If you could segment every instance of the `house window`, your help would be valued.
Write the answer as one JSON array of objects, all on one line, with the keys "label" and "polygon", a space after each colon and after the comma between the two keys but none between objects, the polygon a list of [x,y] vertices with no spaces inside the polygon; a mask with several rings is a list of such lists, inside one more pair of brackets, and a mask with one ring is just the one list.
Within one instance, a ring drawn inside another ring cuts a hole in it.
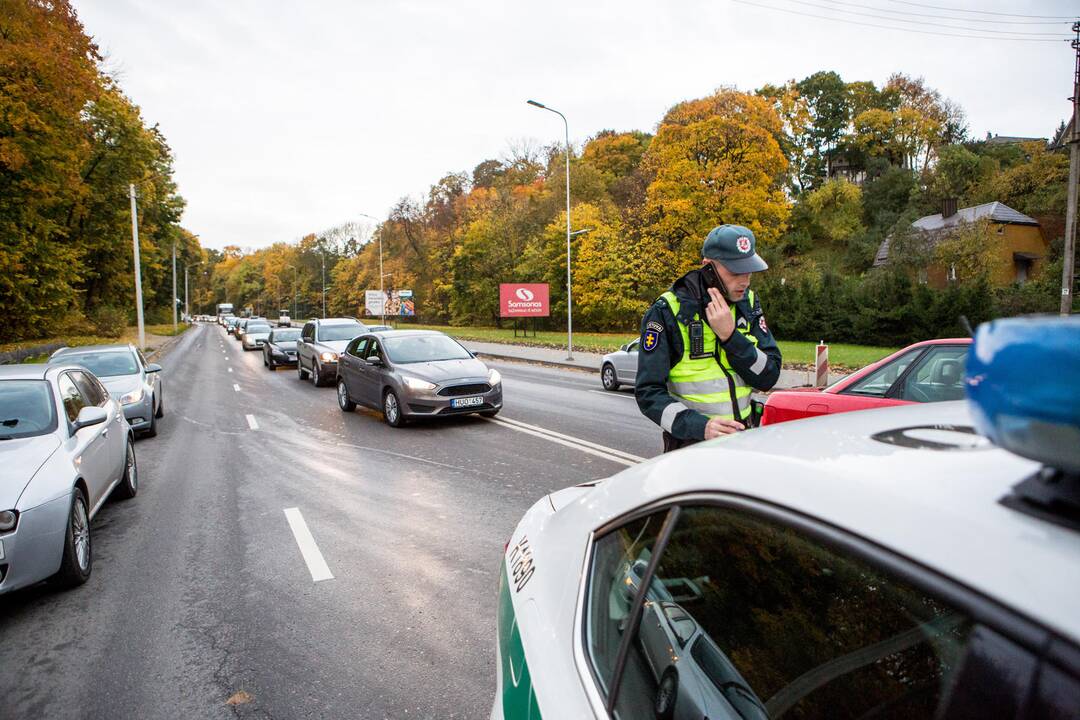
[{"label": "house window", "polygon": [[1003,235],[1005,230],[1005,225],[1001,224],[999,224],[996,229],[996,233],[999,235]]},{"label": "house window", "polygon": [[928,280],[928,274],[926,268],[922,268],[918,270],[917,277],[918,283],[923,285],[927,284]]},{"label": "house window", "polygon": [[1015,258],[1014,262],[1016,274],[1015,275],[1015,282],[1022,285],[1022,284],[1026,283],[1029,278],[1032,264],[1032,260],[1024,258]]}]

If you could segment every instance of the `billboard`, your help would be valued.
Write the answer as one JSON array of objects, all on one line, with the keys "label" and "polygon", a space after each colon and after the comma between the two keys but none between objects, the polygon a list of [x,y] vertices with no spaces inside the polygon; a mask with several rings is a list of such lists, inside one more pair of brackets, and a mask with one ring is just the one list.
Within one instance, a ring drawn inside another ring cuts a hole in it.
[{"label": "billboard", "polygon": [[499,285],[500,305],[500,317],[506,318],[521,317],[546,317],[550,316],[549,287],[548,283],[503,283]]},{"label": "billboard", "polygon": [[399,316],[415,316],[415,303],[412,290],[389,290],[384,293],[378,290],[366,290],[365,295],[365,314],[369,316],[380,316],[384,315]]}]

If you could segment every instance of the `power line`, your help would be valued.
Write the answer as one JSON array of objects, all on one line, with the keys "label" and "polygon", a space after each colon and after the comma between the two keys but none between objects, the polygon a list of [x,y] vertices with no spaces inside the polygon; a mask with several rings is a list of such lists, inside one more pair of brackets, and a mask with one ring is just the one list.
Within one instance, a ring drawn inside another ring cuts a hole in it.
[{"label": "power line", "polygon": [[839,9],[804,0],[786,0],[789,2],[800,5],[824,9],[833,12],[903,23],[916,24],[951,29],[982,33],[1033,36],[1050,36],[1054,38],[1067,39],[1068,36],[1062,33],[1044,32],[1028,32],[993,29],[986,29],[936,23],[930,23],[920,20],[910,20],[848,10]]},{"label": "power line", "polygon": [[1069,20],[1000,20],[977,18],[964,18],[952,17],[935,14],[914,12],[906,10],[894,10],[877,6],[869,6],[855,2],[846,2],[842,0],[823,0],[831,4],[853,7],[862,9],[908,16],[913,17],[921,17],[970,23],[981,23],[1011,25],[1069,25]]},{"label": "power line", "polygon": [[978,10],[971,10],[960,8],[939,6],[935,5],[913,2],[906,0],[886,0],[886,1],[904,5],[955,12],[961,12],[988,15],[1037,19],[1074,20],[1076,16],[1052,16],[1021,14],[1004,13]]},{"label": "power line", "polygon": [[878,24],[825,16],[801,11],[761,4],[747,0],[730,0],[736,3],[807,17],[848,24],[904,32],[928,35],[974,39],[1020,42],[1067,42],[1065,39],[997,37],[989,35],[978,35],[932,31]]}]

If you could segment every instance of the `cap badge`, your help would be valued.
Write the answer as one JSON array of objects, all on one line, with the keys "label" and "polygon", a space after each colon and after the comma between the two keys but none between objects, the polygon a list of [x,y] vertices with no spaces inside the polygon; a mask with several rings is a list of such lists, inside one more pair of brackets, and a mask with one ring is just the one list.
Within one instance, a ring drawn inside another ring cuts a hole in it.
[{"label": "cap badge", "polygon": [[751,242],[749,238],[745,236],[742,236],[737,239],[736,245],[738,250],[743,253],[748,253],[751,249]]}]

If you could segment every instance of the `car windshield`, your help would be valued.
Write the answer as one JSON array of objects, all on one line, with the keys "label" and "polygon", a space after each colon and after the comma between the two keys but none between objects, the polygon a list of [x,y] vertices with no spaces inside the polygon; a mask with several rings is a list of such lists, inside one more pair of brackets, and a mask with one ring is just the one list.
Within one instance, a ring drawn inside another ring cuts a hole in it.
[{"label": "car windshield", "polygon": [[51,432],[56,429],[56,417],[55,408],[49,384],[43,380],[0,380],[0,440],[6,440],[41,435]]},{"label": "car windshield", "polygon": [[272,339],[275,342],[284,342],[295,341],[299,339],[301,333],[301,329],[290,329],[286,330],[278,330],[273,332]]},{"label": "car windshield", "polygon": [[109,377],[135,374],[139,372],[139,368],[133,353],[128,350],[120,351],[92,352],[65,354],[57,357],[54,362],[71,363],[84,367],[99,377]]},{"label": "car windshield", "polygon": [[443,335],[414,335],[402,337],[388,337],[383,339],[383,346],[388,356],[393,363],[401,364],[449,360],[470,359],[471,355],[468,351],[453,339]]},{"label": "car windshield", "polygon": [[332,341],[349,340],[361,334],[366,331],[366,327],[359,323],[324,325],[319,328],[319,341]]},{"label": "car windshield", "polygon": [[258,324],[248,324],[246,329],[249,334],[268,334],[271,330],[270,325]]}]

